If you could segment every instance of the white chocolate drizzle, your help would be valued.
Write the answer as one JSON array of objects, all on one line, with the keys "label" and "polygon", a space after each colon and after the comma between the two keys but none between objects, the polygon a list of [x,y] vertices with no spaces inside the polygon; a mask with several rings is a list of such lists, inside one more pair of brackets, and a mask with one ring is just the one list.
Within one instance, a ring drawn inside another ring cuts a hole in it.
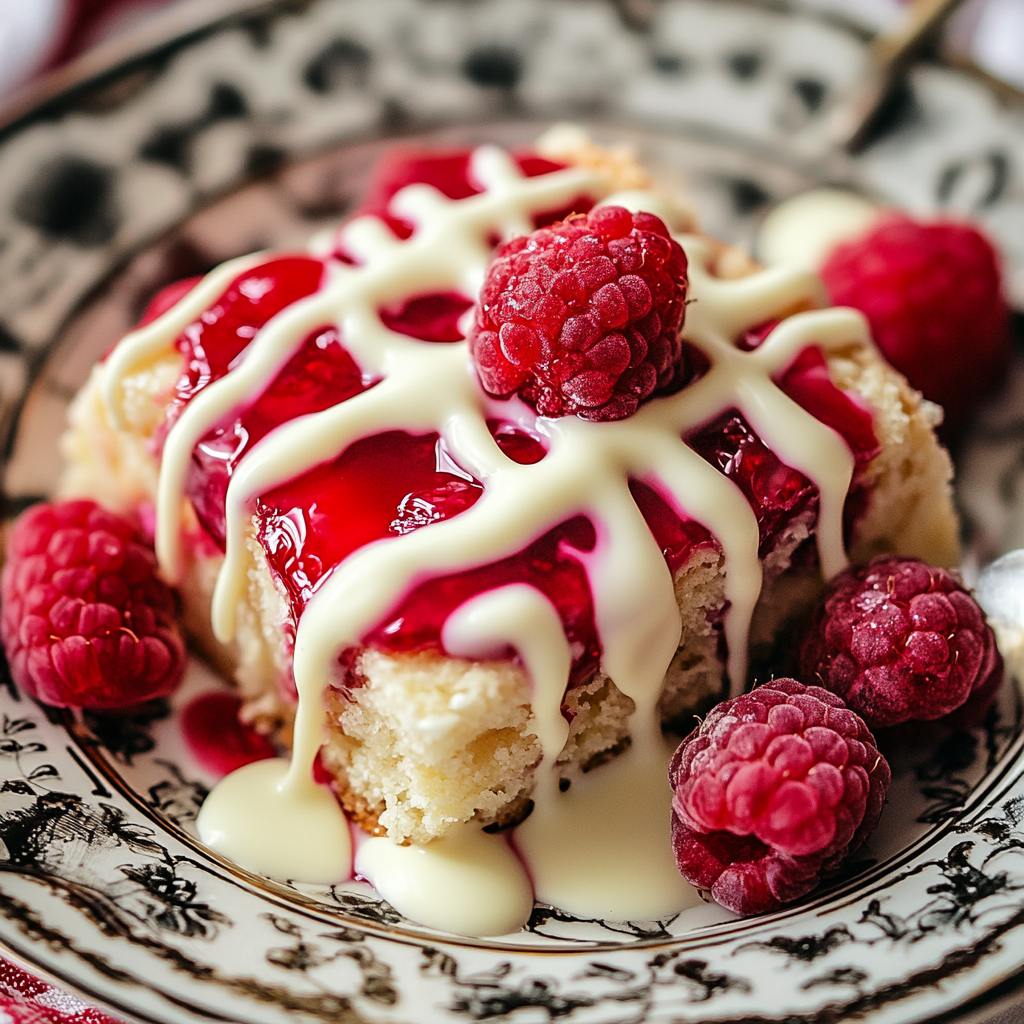
[{"label": "white chocolate drizzle", "polygon": [[883,208],[860,195],[844,189],[822,188],[802,192],[785,200],[773,208],[763,220],[758,230],[756,245],[757,256],[763,263],[795,265],[818,271],[836,246],[866,235],[884,214]]},{"label": "white chocolate drizzle", "polygon": [[[233,772],[214,788],[202,805],[197,820],[197,828],[206,843],[243,867],[270,877],[328,884],[347,876],[352,868],[351,839],[348,824],[332,793],[324,787],[290,785],[288,762],[280,759],[268,759],[252,763]],[[251,794],[260,794],[261,815],[251,814]],[[289,836],[290,843],[279,842],[279,835]],[[274,822],[274,829],[267,829],[267,821]]]},{"label": "white chocolate drizzle", "polygon": [[[604,672],[636,703],[630,750],[563,795],[555,791],[553,764],[563,733],[557,708],[568,677],[565,638],[536,600],[497,591],[457,613],[444,634],[460,651],[514,647],[534,678],[534,718],[547,767],[537,771],[537,808],[516,836],[541,898],[592,915],[641,917],[690,899],[681,883],[635,898],[610,894],[612,874],[632,857],[637,881],[644,872],[662,879],[670,857],[665,750],[656,718],[658,693],[679,640],[680,621],[669,570],[627,487],[631,478],[653,485],[680,515],[698,521],[714,535],[724,555],[729,679],[735,693],[745,684],[748,625],[761,588],[757,519],[739,488],[688,447],[682,436],[731,408],[738,409],[772,452],[815,484],[820,496],[816,537],[822,570],[828,578],[846,566],[841,515],[855,465],[844,439],[785,395],[772,380],[809,344],[830,350],[871,343],[863,316],[850,309],[818,309],[787,316],[792,308],[825,303],[822,285],[811,272],[777,266],[738,280],[717,279],[708,271],[712,251],[700,236],[679,237],[689,259],[690,303],[682,336],[709,357],[706,375],[675,395],[650,401],[627,420],[610,423],[533,417],[529,427],[548,441],[548,455],[533,465],[519,465],[503,455],[485,424],[497,405],[480,388],[465,343],[423,343],[384,328],[377,309],[431,290],[476,295],[491,255],[488,238],[529,232],[531,215],[586,192],[635,209],[645,203],[636,192],[611,196],[600,175],[579,168],[526,179],[504,151],[484,146],[472,155],[472,174],[485,191],[455,202],[428,186],[412,185],[395,194],[390,209],[416,226],[409,240],[397,240],[376,217],[357,218],[342,229],[343,244],[359,266],[330,261],[323,289],[283,310],[262,328],[228,374],[207,386],[185,408],[166,438],[157,505],[157,551],[164,572],[174,580],[181,570],[180,530],[186,471],[194,446],[217,423],[266,390],[312,329],[333,323],[364,374],[380,381],[372,389],[324,411],[297,418],[267,435],[242,458],[231,479],[226,500],[226,554],[214,594],[213,626],[222,642],[234,637],[235,611],[246,585],[245,533],[256,497],[340,456],[355,440],[386,431],[437,432],[458,465],[485,485],[481,498],[458,517],[362,547],[324,577],[298,622],[293,670],[299,695],[291,767],[283,785],[295,794],[314,788],[311,765],[324,738],[323,692],[335,676],[337,656],[375,628],[418,580],[484,565],[512,555],[561,522],[582,514],[598,534],[595,550],[579,555],[589,577]],[[166,347],[250,261],[214,272],[160,319],[126,338],[105,368],[105,393],[116,422],[121,377]],[[570,827],[595,867],[579,886],[564,873]],[[736,348],[744,330],[784,317],[756,351]],[[511,620],[484,613],[495,601],[521,603]],[[514,626],[516,620],[544,622],[542,644]],[[650,789],[650,799],[631,799],[640,783]],[[615,831],[629,836],[630,850],[616,844]],[[256,791],[243,798],[261,815]],[[646,856],[644,843],[663,852]],[[595,856],[595,842],[610,853]]]},{"label": "white chocolate drizzle", "polygon": [[[568,737],[568,725],[560,710],[572,657],[556,609],[540,591],[518,583],[483,594],[466,602],[450,616],[443,630],[444,645],[453,655],[471,658],[501,657],[504,647],[513,646],[528,672],[533,686],[533,726],[544,754],[535,774],[534,811],[514,832],[514,841],[530,871],[537,899],[581,916],[620,920],[657,920],[667,918],[700,901],[694,889],[682,880],[674,862],[670,834],[672,792],[666,775],[671,749],[662,737],[657,708],[665,671],[664,658],[675,652],[679,627],[654,641],[633,665],[620,688],[637,704],[631,720],[632,746],[612,762],[573,781],[568,791],[561,792],[556,760]],[[611,561],[605,568],[613,573],[622,568]]]},{"label": "white chocolate drizzle", "polygon": [[502,837],[486,834],[473,821],[455,825],[441,837],[426,845],[402,846],[385,837],[371,837],[361,844],[355,860],[357,874],[371,882],[384,899],[409,920],[457,934],[489,938],[518,932],[529,919],[534,905],[533,889],[522,862]]},{"label": "white chocolate drizzle", "polygon": [[[522,861],[514,856],[502,836],[489,836],[471,821],[425,846],[399,846],[387,838],[372,838],[362,845],[356,859],[356,871],[371,882],[390,904],[415,921],[463,934],[498,935],[518,930],[526,923],[533,908],[533,889]],[[536,777],[550,778],[556,787],[555,760],[565,744],[569,729],[560,709],[572,659],[558,613],[545,595],[526,584],[512,584],[476,596],[455,610],[443,627],[444,648],[453,656],[474,659],[491,659],[505,656],[510,647],[518,653],[534,684],[532,728],[540,740],[543,756]],[[471,887],[440,885],[455,859],[463,859],[468,851],[473,854],[474,870],[462,873],[472,879]],[[539,783],[534,793],[547,795],[553,788]],[[680,875],[673,869],[676,881],[681,883]]]}]

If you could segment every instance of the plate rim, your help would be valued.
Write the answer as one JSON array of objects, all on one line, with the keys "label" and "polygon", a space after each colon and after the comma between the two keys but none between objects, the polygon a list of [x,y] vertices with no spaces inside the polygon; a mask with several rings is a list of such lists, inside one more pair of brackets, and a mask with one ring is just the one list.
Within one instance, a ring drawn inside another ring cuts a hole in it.
[{"label": "plate rim", "polygon": [[[172,39],[155,40],[155,27],[147,31],[140,30],[120,38],[89,59],[82,59],[67,69],[68,77],[60,73],[46,80],[41,105],[35,102],[10,116],[0,112],[0,144],[11,134],[16,133],[22,125],[40,115],[53,103],[59,104],[73,98],[79,89],[91,86],[106,76],[123,70],[135,60],[150,56],[157,51],[176,51],[242,13],[262,10],[292,11],[304,5],[291,0],[214,0],[218,9],[200,23],[184,29]],[[113,1001],[109,997],[92,993],[78,980],[66,980],[53,970],[26,961],[22,953],[10,950],[16,961],[26,962],[29,969],[45,977],[59,978],[59,984],[99,1007],[110,1006],[113,1012],[131,1021],[161,1021],[158,1017],[149,1017]],[[1019,972],[1019,965],[996,980],[979,981],[976,990],[967,1001],[973,1001]],[[670,944],[676,946],[687,941],[685,937],[667,940],[644,940],[630,945],[630,949],[657,948]],[[916,841],[910,849],[915,849],[927,840],[932,841],[950,828],[947,822],[938,825]],[[378,937],[391,941],[414,944],[423,941],[415,936],[382,931]],[[814,901],[806,907],[780,911],[763,919],[768,923],[795,915],[818,903]],[[533,951],[514,946],[498,946],[469,943],[473,948],[498,949],[512,953]],[[209,9],[211,0],[194,0],[184,5],[192,10]],[[965,1002],[961,1001],[958,1005],[939,1012],[941,1018],[965,1008]],[[133,792],[130,800],[149,815],[151,811]],[[963,810],[968,810],[973,804],[979,790],[976,786]],[[594,952],[622,947],[609,944],[592,948]],[[581,951],[552,949],[551,953],[572,954]],[[1024,742],[1024,735],[1019,735],[1010,747],[1015,747]],[[115,776],[123,786],[122,797],[129,788],[119,776]],[[0,947],[10,949],[4,937],[0,935]],[[844,884],[842,891],[852,888],[856,883],[852,881]],[[980,74],[973,66],[968,71],[978,78]],[[879,865],[868,873],[879,872],[884,865]],[[70,79],[71,73],[80,77],[73,83]],[[1004,761],[1010,757],[1009,748],[1004,755]],[[296,912],[303,913],[301,908],[292,906]],[[783,4],[787,8],[793,10],[793,4]],[[755,6],[754,0],[742,0]],[[742,928],[739,923],[727,927]],[[52,94],[45,93],[50,87],[54,90]],[[251,874],[230,866],[245,875]],[[80,747],[83,753],[88,754],[87,749]],[[458,944],[458,940],[452,939],[451,944]],[[183,837],[188,835],[178,828]],[[72,735],[75,744],[80,741]],[[906,849],[899,856],[908,854]]]}]

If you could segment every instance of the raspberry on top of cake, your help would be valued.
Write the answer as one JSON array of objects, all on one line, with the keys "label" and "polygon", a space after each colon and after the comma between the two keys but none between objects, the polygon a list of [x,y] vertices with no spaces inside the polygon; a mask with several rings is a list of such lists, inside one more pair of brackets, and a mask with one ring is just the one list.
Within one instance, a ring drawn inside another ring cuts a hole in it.
[{"label": "raspberry on top of cake", "polygon": [[[878,356],[860,313],[828,307],[817,276],[788,268],[764,269],[699,231],[687,205],[659,191],[626,152],[601,150],[575,130],[558,129],[519,155],[488,146],[462,151],[392,153],[357,215],[311,253],[242,257],[168,298],[97,369],[73,407],[66,489],[120,508],[156,508],[156,547],[163,571],[182,588],[189,630],[238,681],[246,715],[293,746],[292,763],[271,786],[295,803],[312,784],[314,761],[353,820],[386,843],[430,844],[518,825],[516,844],[539,899],[592,916],[655,918],[688,900],[672,862],[664,730],[688,731],[694,710],[747,682],[748,668],[845,564],[891,550],[950,565],[958,556],[947,456],[933,437],[938,415]],[[387,892],[375,846],[363,845],[361,870]],[[290,872],[250,850],[239,859],[270,874]],[[631,862],[633,885],[612,883]]]}]

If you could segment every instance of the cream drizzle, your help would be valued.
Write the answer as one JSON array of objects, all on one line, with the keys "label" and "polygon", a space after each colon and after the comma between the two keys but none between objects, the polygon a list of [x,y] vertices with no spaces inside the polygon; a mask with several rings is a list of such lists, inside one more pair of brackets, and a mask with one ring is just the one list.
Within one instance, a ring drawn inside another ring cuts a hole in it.
[{"label": "cream drizzle", "polygon": [[561,712],[561,704],[572,661],[571,653],[557,611],[545,594],[528,584],[511,584],[489,591],[470,599],[454,611],[445,622],[442,632],[442,643],[452,656],[475,660],[505,658],[509,647],[516,652],[529,674],[533,689],[532,711],[530,730],[538,737],[542,751],[542,764],[552,766],[568,739],[569,726]]},{"label": "cream drizzle", "polygon": [[370,838],[363,842],[356,855],[356,872],[372,884],[384,899],[409,920],[457,934],[484,937],[505,935],[519,931],[528,920],[534,907],[533,887],[521,861],[501,836],[485,834],[473,821],[455,824],[446,834],[425,846],[415,845],[402,846],[385,837]]},{"label": "cream drizzle", "polygon": [[[425,846],[399,846],[387,838],[373,838],[361,845],[356,861],[356,871],[371,882],[384,898],[403,914],[424,924],[463,934],[498,935],[518,930],[527,922],[533,907],[533,891],[522,861],[514,856],[502,837],[488,835],[472,822],[466,822]],[[551,777],[557,786],[554,763],[568,736],[568,724],[559,711],[572,659],[558,613],[546,596],[526,584],[514,584],[481,594],[456,609],[444,624],[442,637],[445,648],[455,657],[489,659],[505,657],[510,647],[515,650],[529,673],[533,687],[531,727],[540,741],[543,755],[536,777]],[[470,852],[475,859],[470,885],[442,885],[457,859],[462,865]],[[538,785],[536,792],[548,793],[552,787]]]},{"label": "cream drizzle", "polygon": [[[670,837],[671,792],[666,773],[671,750],[662,737],[657,708],[666,666],[678,645],[678,621],[662,635],[656,628],[619,687],[637,704],[631,720],[632,747],[618,758],[573,781],[569,790],[562,793],[556,760],[568,737],[568,725],[560,711],[572,657],[556,610],[545,594],[521,584],[503,587],[474,598],[455,611],[445,624],[442,640],[452,655],[475,659],[502,656],[509,645],[517,651],[533,682],[532,727],[541,742],[542,760],[535,773],[534,811],[514,832],[514,841],[530,871],[537,899],[579,915],[617,920],[662,920],[700,902],[695,890],[683,881],[675,865]],[[608,558],[601,569],[616,575],[623,567]],[[628,559],[631,551],[623,546],[617,554]]]},{"label": "cream drizzle", "polygon": [[[315,785],[294,786],[289,780],[287,760],[267,759],[250,764],[233,772],[217,785],[202,804],[196,823],[198,832],[205,843],[247,869],[275,878],[328,884],[349,876],[351,869],[351,837],[347,821],[330,789]],[[254,797],[260,800],[260,813],[252,814]]]},{"label": "cream drizzle", "polygon": [[773,208],[763,220],[758,230],[756,252],[761,261],[768,264],[788,264],[818,271],[836,245],[864,236],[878,222],[884,211],[881,207],[862,196],[848,190],[831,188],[820,188],[800,193],[785,200]]},{"label": "cream drizzle", "polygon": [[266,261],[266,254],[254,253],[225,262],[210,272],[173,306],[148,324],[127,334],[109,355],[103,365],[101,381],[102,396],[113,423],[118,429],[127,429],[121,406],[123,380],[148,362],[165,354],[175,339],[202,315],[220,297],[235,278]]},{"label": "cream drizzle", "polygon": [[[328,410],[293,420],[269,434],[242,459],[229,484],[226,509],[227,551],[214,596],[213,625],[219,640],[230,641],[246,580],[245,533],[256,496],[338,456],[356,439],[385,430],[437,431],[460,466],[486,485],[480,500],[460,517],[358,549],[323,580],[298,623],[293,668],[299,693],[291,767],[284,783],[295,795],[313,789],[312,763],[324,737],[323,691],[332,679],[337,656],[380,622],[415,581],[496,561],[518,551],[547,530],[576,515],[589,516],[598,534],[596,549],[582,557],[589,574],[605,672],[636,702],[632,749],[604,774],[605,781],[650,772],[656,760],[664,788],[664,752],[653,711],[681,630],[670,573],[626,486],[630,477],[649,481],[679,511],[712,531],[724,553],[728,671],[734,693],[744,684],[748,627],[761,584],[756,517],[738,488],[685,445],[680,436],[735,406],[771,450],[814,482],[821,497],[816,543],[826,577],[845,567],[841,513],[855,463],[843,438],[788,398],[771,380],[808,344],[828,350],[871,343],[864,318],[850,309],[820,309],[789,316],[752,352],[739,351],[733,342],[746,329],[784,315],[796,304],[825,303],[822,285],[812,273],[777,266],[736,281],[711,277],[709,246],[698,236],[681,236],[690,264],[690,298],[683,336],[707,355],[711,365],[705,376],[676,395],[649,402],[630,418],[613,424],[533,417],[532,429],[548,438],[549,454],[533,466],[516,465],[501,452],[486,427],[485,416],[495,405],[480,390],[465,344],[431,345],[386,330],[375,311],[383,304],[435,289],[476,294],[490,258],[487,237],[528,231],[530,213],[564,203],[582,191],[603,196],[608,189],[594,173],[576,168],[525,179],[506,153],[484,146],[472,154],[473,174],[486,191],[455,202],[429,186],[408,186],[392,199],[392,209],[416,224],[412,238],[397,241],[376,218],[359,218],[341,229],[346,249],[362,261],[358,267],[330,263],[325,287],[278,314],[260,331],[229,374],[205,388],[184,410],[167,437],[158,498],[157,548],[162,568],[172,580],[181,572],[180,534],[185,474],[193,447],[216,423],[263,392],[313,328],[334,322],[363,373],[381,379],[373,389]],[[116,417],[120,377],[165,347],[240,270],[215,272],[163,317],[127,338],[105,369],[104,391]],[[565,842],[565,824],[549,823],[542,805],[519,831],[521,848],[535,873],[554,841]],[[599,806],[600,771],[564,805]],[[559,880],[550,882],[559,899],[577,901]],[[644,205],[632,191],[620,197],[625,206]],[[620,814],[632,813],[625,781]]]}]

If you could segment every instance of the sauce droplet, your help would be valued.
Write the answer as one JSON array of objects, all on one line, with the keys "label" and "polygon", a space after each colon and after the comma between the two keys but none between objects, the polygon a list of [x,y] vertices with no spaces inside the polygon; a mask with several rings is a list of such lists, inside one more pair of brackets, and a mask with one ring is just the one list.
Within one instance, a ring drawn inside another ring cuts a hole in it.
[{"label": "sauce droplet", "polygon": [[392,906],[410,920],[458,934],[482,937],[503,935],[521,930],[533,910],[533,891],[524,866],[501,836],[486,834],[471,821],[456,826],[440,838],[424,846],[401,846],[387,838],[371,838],[361,845],[356,858],[356,869]]},{"label": "sauce droplet", "polygon": [[246,869],[277,879],[296,879],[315,884],[329,884],[349,878],[352,861],[351,838],[347,819],[330,790],[311,781],[288,776],[289,761],[274,758],[255,762],[234,771],[216,786],[203,804],[196,821],[200,839],[208,846]]}]

